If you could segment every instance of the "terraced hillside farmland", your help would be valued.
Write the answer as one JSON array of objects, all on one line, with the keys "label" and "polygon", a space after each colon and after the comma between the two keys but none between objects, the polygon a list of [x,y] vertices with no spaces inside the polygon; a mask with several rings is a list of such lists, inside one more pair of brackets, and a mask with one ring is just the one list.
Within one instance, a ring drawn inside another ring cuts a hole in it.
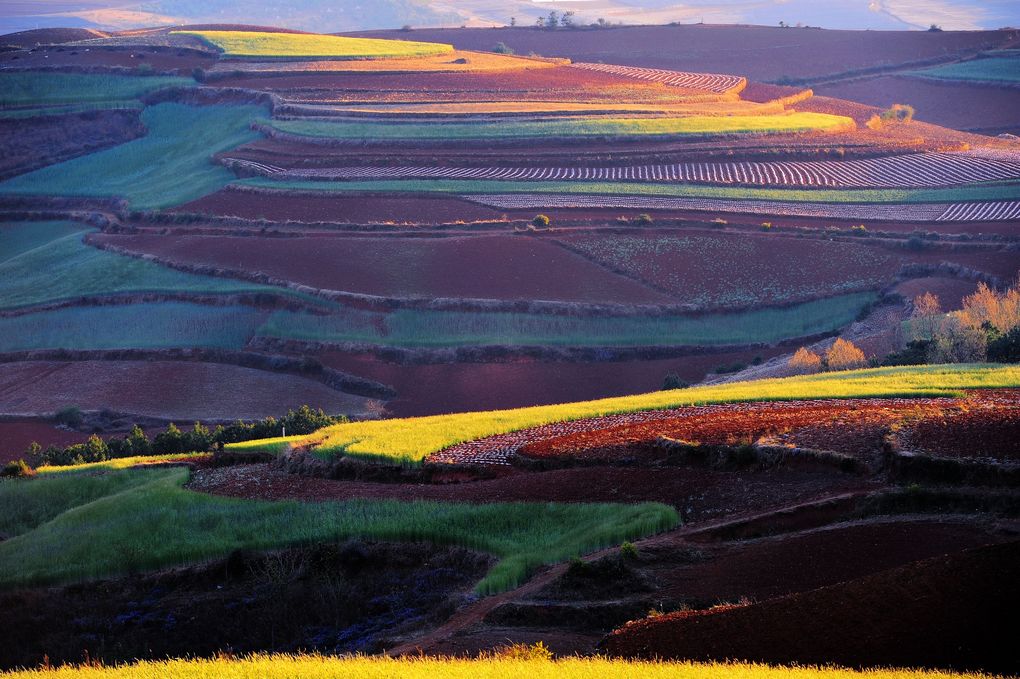
[{"label": "terraced hillside farmland", "polygon": [[392,40],[240,25],[184,25],[113,32],[52,31],[1,39],[0,164],[0,622],[0,671],[45,674],[382,674],[670,676],[994,676],[1020,673],[1010,619],[1019,605],[1017,415],[1020,410],[1020,146],[1015,138],[941,128],[911,99],[838,100],[819,93],[885,79],[926,87],[1002,89],[1000,84],[931,80],[916,73],[995,71],[1019,38],[1015,31],[858,33],[792,27],[569,27],[571,14],[558,27],[436,31],[408,27]]}]

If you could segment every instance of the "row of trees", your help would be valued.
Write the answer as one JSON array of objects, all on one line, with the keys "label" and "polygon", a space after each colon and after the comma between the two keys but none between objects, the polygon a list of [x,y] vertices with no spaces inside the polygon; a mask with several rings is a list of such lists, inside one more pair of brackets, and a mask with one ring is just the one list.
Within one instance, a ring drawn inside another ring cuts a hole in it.
[{"label": "row of trees", "polygon": [[864,367],[869,363],[862,350],[851,342],[838,337],[824,354],[820,355],[804,347],[798,349],[788,362],[789,371],[794,374],[809,374],[821,372],[827,370],[832,371],[849,370]]},{"label": "row of trees", "polygon": [[104,439],[94,433],[86,442],[63,447],[51,446],[44,450],[36,441],[29,446],[28,458],[43,464],[62,466],[104,461],[117,458],[147,455],[164,455],[208,451],[229,443],[279,436],[285,431],[289,435],[309,434],[323,427],[348,421],[346,417],[328,415],[321,409],[315,410],[304,404],[298,410],[291,410],[280,419],[270,416],[258,421],[246,422],[239,420],[227,426],[218,425],[213,430],[197,421],[191,429],[182,431],[173,422],[151,439],[137,424],[127,436]]},{"label": "row of trees", "polygon": [[[537,18],[534,25],[539,28],[550,30],[555,30],[561,28],[577,28],[575,11],[566,11],[560,14],[555,11],[551,11],[547,16]],[[601,17],[588,25],[593,28],[606,28],[612,25],[612,23]],[[517,27],[517,17],[510,17],[509,27]]]}]

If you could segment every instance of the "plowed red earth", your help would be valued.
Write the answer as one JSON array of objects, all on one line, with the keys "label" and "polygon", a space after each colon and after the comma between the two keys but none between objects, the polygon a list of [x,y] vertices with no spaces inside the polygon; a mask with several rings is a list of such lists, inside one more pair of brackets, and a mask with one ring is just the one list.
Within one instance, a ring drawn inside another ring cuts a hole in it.
[{"label": "plowed red earth", "polygon": [[86,361],[64,362],[26,361],[0,365],[0,413],[27,415],[55,412],[70,405],[86,410],[108,409],[118,412],[175,420],[179,422],[262,418],[271,415],[277,416],[305,404],[336,413],[366,414],[379,405],[368,399],[336,391],[318,382],[305,378],[222,364],[163,361]]},{"label": "plowed red earth", "polygon": [[454,198],[430,198],[391,196],[381,197],[336,196],[307,194],[296,195],[250,192],[227,188],[197,200],[177,207],[174,212],[230,216],[253,220],[344,223],[440,224],[461,221],[489,221],[502,219],[505,212]]},{"label": "plowed red earth", "polygon": [[1014,626],[1010,623],[1020,602],[1020,541],[928,559],[846,582],[746,606],[673,613],[628,624],[608,637],[603,646],[608,653],[628,657],[702,659],[736,659],[771,663],[834,664],[850,666],[919,666],[1013,672],[1020,668],[1014,648]]},{"label": "plowed red earth", "polygon": [[[666,458],[666,451],[653,443],[659,437],[709,444],[752,442],[766,435],[782,435],[787,442],[808,447],[815,447],[867,458],[880,452],[885,427],[895,422],[926,417],[941,417],[946,413],[966,408],[980,407],[991,411],[1016,409],[1020,404],[1020,392],[1014,389],[972,393],[966,399],[886,399],[776,403],[755,403],[683,409],[676,417],[556,436],[547,430],[543,437],[535,437],[516,451],[521,455],[536,460],[603,462],[629,458],[652,461]],[[805,429],[803,441],[798,435],[801,428]]]},{"label": "plowed red earth", "polygon": [[[965,50],[980,50],[1007,43],[1012,31],[970,31],[931,33],[920,31],[855,31],[702,24],[619,27],[603,30],[551,31],[521,27],[491,29],[415,29],[413,39],[451,43],[460,49],[490,50],[498,42],[503,42],[520,54],[536,53],[570,58],[576,61],[600,62],[655,68],[741,75],[753,80],[770,81],[786,76],[799,78],[825,75],[943,56]],[[359,35],[399,38],[405,35],[397,31],[371,31]],[[671,12],[665,12],[650,21],[672,21]]]},{"label": "plowed red earth", "polygon": [[[621,92],[626,92],[629,96],[675,94],[680,95],[685,91],[624,76],[565,67],[552,67],[492,73],[428,73],[426,77],[419,73],[388,74],[370,73],[279,75],[268,77],[246,76],[218,79],[214,82],[218,86],[277,91],[312,90],[335,91],[337,99],[359,98],[363,95],[374,96],[384,92],[428,92],[431,98],[433,92],[484,93],[487,99],[519,96],[526,92],[528,98],[549,98],[567,101],[589,98],[602,99],[615,92],[618,98]],[[331,98],[320,95],[312,98],[325,101]]]},{"label": "plowed red earth", "polygon": [[212,468],[195,472],[188,486],[193,490],[228,496],[254,499],[318,501],[362,498],[486,503],[497,502],[662,502],[677,507],[686,522],[764,511],[842,493],[877,489],[876,483],[830,470],[782,469],[727,472],[693,468],[636,468],[590,467],[537,472],[506,471],[505,475],[494,479],[442,484],[379,483],[316,478],[287,472],[268,464]]},{"label": "plowed red earth", "polygon": [[399,395],[386,403],[387,411],[399,417],[509,408],[559,403],[647,392],[660,388],[666,375],[672,373],[691,383],[698,382],[718,367],[735,363],[750,364],[756,356],[766,359],[791,351],[790,347],[780,346],[723,353],[708,353],[664,359],[587,362],[554,362],[523,359],[503,362],[471,362],[407,365],[388,362],[370,356],[335,352],[322,353],[318,358],[326,365],[392,386]]},{"label": "plowed red earth", "polygon": [[1002,533],[993,533],[988,525],[961,521],[882,519],[865,523],[841,524],[796,534],[711,545],[697,545],[702,558],[678,560],[686,552],[667,539],[653,539],[650,545],[641,549],[642,561],[649,563],[648,571],[658,585],[658,596],[685,601],[695,608],[706,608],[724,602],[736,602],[743,598],[760,601],[850,580],[915,561],[1006,540]]},{"label": "plowed red earth", "polygon": [[514,300],[554,300],[576,302],[641,304],[676,303],[671,298],[642,284],[613,273],[546,240],[519,235],[490,235],[422,238],[412,237],[327,237],[274,239],[243,237],[134,235],[121,236],[98,234],[93,240],[142,253],[149,253],[178,262],[245,271],[258,271],[281,279],[323,289],[340,290],[389,297],[445,297]]},{"label": "plowed red earth", "polygon": [[98,71],[105,69],[123,69],[150,68],[157,73],[174,73],[189,77],[194,68],[209,68],[217,59],[212,56],[204,56],[195,52],[159,50],[141,47],[134,50],[104,48],[92,45],[87,48],[73,46],[40,48],[27,52],[0,53],[0,66],[15,68],[51,68],[92,69]]},{"label": "plowed red earth", "polygon": [[944,83],[912,78],[889,76],[885,77],[816,86],[816,93],[857,101],[883,108],[895,103],[909,103],[917,110],[917,119],[951,128],[965,130],[978,130],[994,133],[1005,131],[1020,133],[1020,89],[957,83]]},{"label": "plowed red earth", "polygon": [[13,460],[26,457],[26,451],[32,442],[38,442],[44,449],[50,445],[65,446],[82,442],[87,438],[88,434],[59,428],[52,424],[39,420],[22,419],[16,420],[0,421],[0,464]]},{"label": "plowed red earth", "polygon": [[911,424],[902,437],[904,445],[911,449],[939,456],[991,458],[1015,462],[1020,460],[1020,403],[1001,409],[980,408],[946,412]]}]

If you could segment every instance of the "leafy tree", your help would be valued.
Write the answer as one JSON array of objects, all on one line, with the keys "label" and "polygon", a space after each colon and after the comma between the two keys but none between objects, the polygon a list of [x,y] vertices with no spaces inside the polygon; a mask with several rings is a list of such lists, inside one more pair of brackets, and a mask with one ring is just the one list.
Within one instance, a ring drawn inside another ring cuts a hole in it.
[{"label": "leafy tree", "polygon": [[548,29],[556,29],[559,25],[559,16],[556,11],[551,11],[545,20],[545,27]]},{"label": "leafy tree", "polygon": [[863,367],[868,363],[864,352],[851,342],[838,337],[826,353],[825,362],[829,370],[848,370]]},{"label": "leafy tree", "polygon": [[151,453],[152,445],[148,437],[142,429],[136,423],[125,440],[129,443],[132,455],[147,455]]},{"label": "leafy tree", "polygon": [[911,315],[912,322],[911,327],[916,340],[932,340],[937,333],[943,315],[939,298],[931,292],[925,292],[924,294],[916,296],[913,301],[913,309]]},{"label": "leafy tree", "polygon": [[178,454],[184,452],[183,447],[183,437],[182,433],[174,423],[170,423],[165,431],[158,434],[155,438],[152,445],[152,453],[159,455],[165,455]]},{"label": "leafy tree", "polygon": [[790,371],[796,374],[812,374],[822,371],[822,360],[819,355],[804,347],[800,347],[789,360],[787,365]]}]

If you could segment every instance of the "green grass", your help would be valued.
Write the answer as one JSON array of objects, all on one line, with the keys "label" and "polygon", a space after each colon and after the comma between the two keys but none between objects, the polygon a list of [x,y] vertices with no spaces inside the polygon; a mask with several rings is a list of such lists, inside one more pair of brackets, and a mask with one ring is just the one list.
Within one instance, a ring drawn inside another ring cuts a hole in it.
[{"label": "green grass", "polygon": [[831,203],[929,203],[1020,199],[1020,183],[977,184],[939,189],[780,189],[673,184],[565,181],[559,182],[535,182],[488,180],[390,180],[342,182],[303,180],[274,181],[268,177],[239,180],[238,184],[278,190],[317,192],[444,193],[464,195],[505,193],[658,196],[662,197]]},{"label": "green grass", "polygon": [[107,306],[77,306],[10,317],[0,317],[0,353],[44,349],[96,350],[133,348],[140,349],[154,349],[188,347],[242,349],[256,332],[263,319],[263,313],[248,307],[217,307],[178,302],[164,302]]},{"label": "green grass", "polygon": [[404,123],[357,121],[275,120],[262,122],[278,130],[295,135],[336,139],[496,139],[500,138],[622,136],[669,136],[792,132],[814,130],[853,129],[854,123],[850,118],[826,114],[797,112],[789,114],[750,116],[694,116],[670,118],[577,118],[565,120],[456,123]]},{"label": "green grass", "polygon": [[127,199],[132,207],[138,209],[166,208],[190,201],[217,190],[235,178],[230,170],[211,162],[212,155],[255,139],[258,135],[249,129],[249,121],[266,111],[261,107],[224,105],[197,107],[174,103],[165,103],[144,109],[140,117],[149,131],[146,136],[117,146],[40,169],[0,183],[0,195],[49,195],[87,197],[118,197]]},{"label": "green grass", "polygon": [[1013,84],[1020,83],[1020,57],[1014,56],[1005,56],[976,59],[964,62],[949,64],[928,69],[911,71],[907,74],[935,79],[956,81],[1008,83]]},{"label": "green grass", "polygon": [[344,37],[316,34],[300,34],[240,31],[204,31],[175,31],[170,34],[195,36],[221,50],[228,57],[369,59],[422,57],[453,52],[453,47],[447,44],[409,41]]},{"label": "green grass", "polygon": [[19,106],[31,106],[36,107],[66,104],[77,105],[116,102],[135,100],[149,92],[169,87],[185,87],[197,85],[193,79],[184,77],[98,74],[85,74],[50,72],[0,72],[0,108]]},{"label": "green grass", "polygon": [[[0,224],[0,308],[15,308],[81,297],[129,293],[153,293],[166,292],[211,295],[227,295],[249,293],[271,293],[289,297],[302,297],[287,289],[222,278],[186,273],[145,260],[104,251],[84,244],[82,237],[91,229],[68,222]],[[7,240],[18,250],[10,253],[4,247]]]},{"label": "green grass", "polygon": [[472,658],[457,658],[422,655],[386,656],[343,656],[255,654],[241,657],[225,656],[208,658],[149,660],[113,667],[94,665],[22,670],[0,675],[12,679],[242,679],[395,679],[691,679],[994,679],[993,675],[940,670],[912,669],[849,669],[837,667],[793,666],[773,666],[740,662],[638,661],[600,656],[567,656],[554,659],[495,656]]},{"label": "green grass", "polygon": [[0,109],[0,119],[25,119],[46,116],[64,115],[78,113],[114,109],[139,109],[144,108],[144,104],[138,100],[108,100],[99,102],[79,104],[74,104],[8,109]]},{"label": "green grass", "polygon": [[1002,366],[989,364],[883,368],[715,385],[574,403],[507,410],[349,423],[325,428],[295,442],[317,446],[316,452],[323,456],[344,454],[361,459],[393,464],[420,465],[430,454],[461,442],[556,422],[613,414],[717,403],[834,398],[956,396],[968,388],[1014,388],[1020,386],[1020,366]]},{"label": "green grass", "polygon": [[812,301],[783,308],[767,308],[741,312],[698,315],[615,317],[596,317],[511,313],[435,311],[404,309],[385,314],[365,311],[351,310],[321,316],[285,311],[275,311],[258,333],[263,336],[310,341],[335,342],[358,342],[399,347],[440,347],[474,345],[607,346],[691,345],[729,345],[776,341],[833,331],[850,323],[863,308],[874,300],[874,293],[864,292]]},{"label": "green grass", "polygon": [[495,555],[500,561],[477,586],[479,593],[492,593],[516,586],[541,564],[557,562],[607,546],[674,527],[679,521],[676,511],[664,505],[652,503],[633,505],[530,503],[469,504],[357,500],[321,503],[251,501],[203,494],[182,489],[190,471],[182,468],[110,471],[98,476],[72,473],[0,482],[0,505],[17,513],[0,515],[0,534],[16,535],[0,543],[0,587],[71,582],[145,571],[222,557],[237,549],[271,549],[290,545],[356,538],[460,545]]}]

